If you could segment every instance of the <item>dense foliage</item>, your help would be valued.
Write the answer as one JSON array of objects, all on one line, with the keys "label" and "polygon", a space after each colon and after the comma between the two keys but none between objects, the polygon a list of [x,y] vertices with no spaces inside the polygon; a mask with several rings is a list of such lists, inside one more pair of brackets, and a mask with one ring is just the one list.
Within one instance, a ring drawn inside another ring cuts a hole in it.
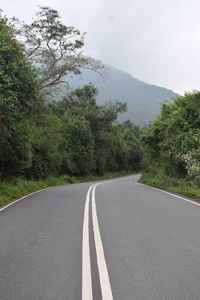
[{"label": "dense foliage", "polygon": [[[102,175],[108,172],[118,172],[122,170],[138,170],[143,155],[143,164],[146,175],[143,179],[148,183],[165,188],[178,187],[175,191],[182,192],[199,197],[200,177],[200,92],[188,93],[184,96],[175,98],[172,103],[163,105],[160,113],[154,121],[147,127],[143,129],[142,136],[143,145],[141,148],[141,130],[129,120],[121,123],[117,122],[118,115],[126,111],[126,104],[117,101],[99,105],[96,100],[98,92],[94,86],[88,85],[70,92],[60,102],[48,101],[40,91],[44,79],[41,75],[41,70],[50,74],[46,84],[50,86],[59,83],[61,78],[54,68],[58,71],[64,68],[63,74],[78,73],[82,65],[77,65],[70,69],[70,62],[77,59],[77,50],[83,46],[83,39],[76,40],[70,44],[63,44],[67,35],[73,33],[79,35],[79,31],[72,28],[62,27],[57,12],[48,8],[42,7],[37,20],[29,26],[24,24],[25,36],[28,40],[28,48],[16,40],[16,29],[9,25],[6,18],[0,16],[0,159],[0,180],[16,182],[22,176],[25,180],[53,178],[60,176],[79,176]],[[65,56],[65,60],[59,59],[59,55],[53,47],[59,44],[59,38],[62,46],[70,47],[70,56]],[[31,48],[39,60],[39,65],[27,55]],[[43,33],[46,38],[41,50],[36,43],[33,48],[35,42],[39,42]],[[57,19],[57,28],[50,28]],[[7,190],[2,182],[1,189]],[[11,196],[5,195],[5,199],[10,199]],[[50,16],[52,23],[48,23]],[[59,27],[61,32],[59,37]],[[51,59],[46,59],[52,55]]]},{"label": "dense foliage", "polygon": [[[128,127],[126,123],[120,124],[115,123],[118,113],[125,111],[126,105],[122,103],[118,102],[113,103],[111,102],[106,105],[97,105],[96,100],[97,91],[91,84],[76,90],[72,92],[60,102],[55,102],[49,106],[51,112],[62,120],[63,132],[65,137],[65,141],[62,145],[64,156],[65,171],[75,174],[88,174],[92,172],[102,174],[107,171],[115,171],[123,169],[138,169],[141,156],[141,152],[138,140],[138,133],[137,128],[131,122]],[[67,164],[68,159],[71,163]]]},{"label": "dense foliage", "polygon": [[38,85],[36,74],[31,66],[27,61],[23,52],[18,42],[14,39],[12,31],[7,25],[5,19],[1,18],[0,21],[0,134],[0,175],[4,177],[11,174],[14,175],[29,164],[29,156],[30,144],[27,136],[29,132],[29,126],[28,121],[30,117],[35,115],[38,111],[40,106],[37,89]]},{"label": "dense foliage", "polygon": [[145,159],[144,163],[146,170],[154,176],[158,172],[162,173],[165,180],[168,177],[180,179],[200,185],[200,92],[195,92],[191,93],[187,93],[183,96],[175,98],[172,103],[163,105],[161,112],[152,124],[144,130],[143,139],[146,149]]},{"label": "dense foliage", "polygon": [[65,174],[74,175],[103,174],[108,171],[130,170],[139,168],[141,156],[138,133],[138,129],[130,122],[119,124],[116,121],[118,114],[126,111],[126,105],[120,102],[110,103],[103,105],[97,105],[96,100],[97,91],[93,86],[89,85],[73,91],[61,101],[48,104],[42,98],[40,91],[41,80],[37,70],[31,65],[23,48],[15,38],[12,29],[8,26],[6,18],[0,18],[0,129],[1,133],[0,140],[0,179],[11,179],[17,176],[22,176],[30,179],[34,178],[38,179]]}]

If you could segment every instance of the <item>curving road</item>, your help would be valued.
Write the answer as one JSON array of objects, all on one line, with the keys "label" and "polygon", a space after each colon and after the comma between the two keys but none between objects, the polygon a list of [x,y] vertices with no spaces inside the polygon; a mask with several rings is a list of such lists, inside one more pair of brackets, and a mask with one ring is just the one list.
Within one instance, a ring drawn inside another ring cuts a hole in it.
[{"label": "curving road", "polygon": [[32,195],[0,211],[0,300],[6,300],[135,300],[200,300],[200,205],[186,200],[137,183],[138,175],[134,175],[102,182],[86,183],[69,185],[51,188]]}]

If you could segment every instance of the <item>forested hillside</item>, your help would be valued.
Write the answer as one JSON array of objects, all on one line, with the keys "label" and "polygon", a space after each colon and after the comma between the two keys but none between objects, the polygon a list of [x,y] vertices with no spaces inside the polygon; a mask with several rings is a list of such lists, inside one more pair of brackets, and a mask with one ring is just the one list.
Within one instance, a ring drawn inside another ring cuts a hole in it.
[{"label": "forested hillside", "polygon": [[[98,74],[93,72],[89,70],[84,70],[82,76],[74,76],[73,79],[69,79],[69,83],[71,87],[76,88],[84,85],[90,83],[94,84],[99,90],[98,103],[103,104],[108,100],[117,100],[122,101],[127,103],[127,110],[124,114],[119,116],[119,119],[122,121],[129,119],[136,124],[140,126],[146,125],[155,118],[158,113],[160,112],[161,106],[164,102],[171,102],[173,98],[177,97],[179,95],[172,91],[158,86],[148,84],[137,79],[133,77],[129,74],[115,68],[111,66],[107,66],[107,76],[102,79]],[[57,93],[62,95],[62,90]]]}]

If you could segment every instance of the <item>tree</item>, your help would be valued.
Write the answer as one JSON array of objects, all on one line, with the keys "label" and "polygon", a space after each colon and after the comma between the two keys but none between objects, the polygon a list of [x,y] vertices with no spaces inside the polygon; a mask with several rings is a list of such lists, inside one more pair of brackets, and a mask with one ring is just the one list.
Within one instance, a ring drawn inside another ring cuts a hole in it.
[{"label": "tree", "polygon": [[61,21],[58,11],[46,6],[42,6],[36,16],[36,20],[29,25],[24,23],[18,23],[18,31],[15,25],[15,32],[23,45],[28,59],[37,68],[40,78],[40,89],[55,86],[66,81],[64,77],[70,74],[80,74],[82,69],[89,69],[101,72],[104,68],[100,61],[94,59],[88,56],[83,55],[80,50],[84,45],[84,39],[85,33],[81,34],[79,30],[71,26],[65,26]]},{"label": "tree", "polygon": [[38,83],[36,74],[31,65],[28,63],[21,47],[14,37],[11,29],[7,24],[7,20],[0,16],[0,133],[0,176],[3,177],[9,176],[12,174],[18,174],[24,167],[30,163],[29,153],[30,147],[28,137],[28,128],[27,119],[39,110],[40,103],[37,92],[38,88]]},{"label": "tree", "polygon": [[63,142],[62,129],[62,122],[57,116],[45,113],[39,115],[40,116],[36,125],[35,122],[29,123],[29,138],[31,146],[30,151],[31,163],[28,167],[24,168],[23,174],[28,178],[35,178],[37,179],[42,178],[46,178],[49,176],[58,176],[61,172],[61,166],[63,157],[60,149]]},{"label": "tree", "polygon": [[91,174],[92,170],[94,170],[94,146],[93,148],[94,142],[93,137],[91,133],[89,125],[87,121],[83,119],[79,118],[71,118],[64,122],[63,123],[63,127],[62,131],[63,135],[63,146],[62,144],[63,154],[62,169],[63,173],[66,173],[74,175],[86,175]]},{"label": "tree", "polygon": [[163,105],[161,112],[148,128],[144,129],[143,140],[145,143],[149,160],[149,165],[156,162],[167,175],[177,177],[194,177],[200,174],[200,116],[200,92],[195,92],[193,93],[187,93],[183,96],[178,97],[171,103]]},{"label": "tree", "polygon": [[117,120],[118,114],[126,110],[126,104],[122,103],[118,101],[114,102],[109,102],[105,105],[98,105],[96,102],[97,89],[91,85],[87,85],[82,88],[77,89],[73,91],[61,101],[48,104],[51,113],[55,114],[63,120],[65,158],[63,161],[65,165],[64,169],[76,173],[81,172],[81,174],[92,172],[102,174],[107,171],[117,171],[123,169],[138,169],[141,158],[141,150],[139,146],[138,134],[138,128],[133,124],[130,121],[124,124],[117,124]]}]

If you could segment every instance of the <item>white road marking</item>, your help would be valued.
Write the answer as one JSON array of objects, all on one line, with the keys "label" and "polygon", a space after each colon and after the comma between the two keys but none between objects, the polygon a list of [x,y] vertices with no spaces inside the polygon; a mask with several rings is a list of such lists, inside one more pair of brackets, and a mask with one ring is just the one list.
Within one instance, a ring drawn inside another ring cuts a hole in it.
[{"label": "white road marking", "polygon": [[198,203],[194,201],[188,199],[184,197],[171,193],[161,189],[157,188],[141,183],[140,183],[136,181],[135,183],[141,185],[143,185],[151,189],[154,189],[166,194],[170,195],[183,200],[187,202],[191,203],[197,206],[200,206],[200,203]]},{"label": "white road marking", "polygon": [[1,209],[0,207],[0,212],[12,205],[24,199],[25,198],[26,198],[30,196],[46,190],[52,189],[54,187],[49,187],[47,188],[46,188],[33,192],[18,199],[14,201],[13,201],[7,205],[2,207]]},{"label": "white road marking", "polygon": [[98,268],[100,281],[102,296],[102,300],[113,300],[113,297],[110,283],[108,271],[105,259],[104,251],[101,238],[100,232],[97,215],[96,208],[95,198],[95,194],[96,186],[99,184],[96,184],[93,189],[92,192],[92,211],[93,227],[95,244]]},{"label": "white road marking", "polygon": [[95,196],[95,192],[96,186],[106,183],[109,183],[115,181],[121,180],[125,180],[128,178],[118,178],[107,181],[103,181],[97,184],[91,185],[87,193],[86,198],[84,211],[83,226],[82,254],[82,300],[93,300],[92,284],[91,265],[90,252],[89,229],[89,217],[90,197],[92,193],[92,218],[94,237],[98,269],[100,281],[102,297],[102,300],[113,300],[112,292],[109,277],[107,268],[105,258],[102,242],[100,233],[97,215],[96,209]]},{"label": "white road marking", "polygon": [[84,213],[83,226],[83,232],[82,251],[82,300],[91,300],[93,299],[92,290],[91,268],[90,254],[89,235],[89,209],[90,197],[91,191],[94,185],[91,185],[87,193],[86,198]]},{"label": "white road marking", "polygon": [[106,182],[101,182],[97,184],[93,184],[89,189],[87,193],[86,198],[84,213],[83,226],[83,230],[82,253],[82,300],[93,300],[92,285],[91,265],[90,252],[89,229],[89,217],[90,197],[92,201],[92,219],[94,236],[94,240],[96,252],[98,270],[99,274],[102,297],[102,300],[113,300],[113,297],[110,282],[108,271],[105,258],[103,246],[101,238],[99,226],[96,209],[95,194],[96,187],[101,184],[117,180],[111,180]]}]

